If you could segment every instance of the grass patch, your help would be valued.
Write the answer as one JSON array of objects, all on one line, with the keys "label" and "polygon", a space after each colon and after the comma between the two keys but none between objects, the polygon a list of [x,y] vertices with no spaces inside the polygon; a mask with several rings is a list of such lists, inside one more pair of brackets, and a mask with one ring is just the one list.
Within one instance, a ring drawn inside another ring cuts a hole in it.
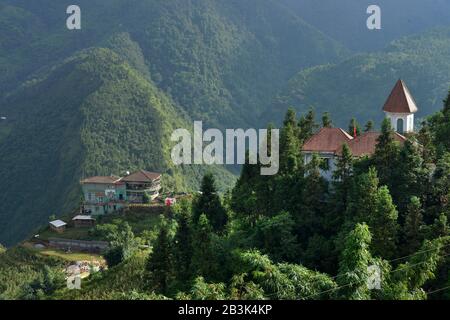
[{"label": "grass patch", "polygon": [[100,261],[104,263],[104,258],[100,255],[96,254],[84,253],[79,253],[75,252],[67,253],[62,251],[51,249],[44,249],[46,250],[41,250],[40,249],[39,254],[46,256],[54,257],[62,259],[68,261],[72,262],[79,261]]},{"label": "grass patch", "polygon": [[99,224],[104,224],[111,223],[118,224],[126,222],[130,225],[135,235],[139,236],[143,231],[148,230],[152,230],[154,226],[158,225],[160,221],[160,215],[143,212],[138,209],[134,209],[122,214],[112,214],[101,217],[98,221]]},{"label": "grass patch", "polygon": [[76,239],[79,240],[98,240],[89,233],[90,228],[76,228],[70,227],[65,230],[65,232],[60,234],[60,233],[55,232],[49,228],[48,228],[43,231],[39,233],[39,239],[43,240],[47,240],[50,238]]}]

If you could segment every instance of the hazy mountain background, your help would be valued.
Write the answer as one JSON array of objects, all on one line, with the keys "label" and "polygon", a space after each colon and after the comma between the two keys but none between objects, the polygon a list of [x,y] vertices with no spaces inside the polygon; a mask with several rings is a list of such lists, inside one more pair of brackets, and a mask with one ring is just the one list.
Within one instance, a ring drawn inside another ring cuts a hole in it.
[{"label": "hazy mountain background", "polygon": [[[378,1],[383,13],[383,30],[370,32],[366,27],[366,1],[348,0],[337,1],[281,0],[77,0],[82,12],[82,31],[66,30],[66,9],[72,1],[36,0],[0,0],[0,115],[8,118],[0,123],[0,204],[0,243],[12,244],[22,239],[52,214],[58,215],[76,207],[80,200],[79,179],[86,175],[119,173],[129,169],[141,168],[163,172],[166,190],[196,190],[199,178],[208,168],[193,167],[175,168],[170,161],[170,134],[175,128],[192,126],[192,120],[202,120],[209,126],[224,128],[259,126],[279,121],[290,105],[303,112],[312,104],[320,111],[327,110],[333,113],[336,124],[345,125],[350,117],[357,116],[361,122],[371,118],[380,119],[380,108],[398,77],[404,78],[417,99],[423,116],[437,108],[450,84],[449,54],[450,44],[450,1],[415,1],[393,0]],[[224,190],[231,187],[234,176],[224,168],[213,168]]]},{"label": "hazy mountain background", "polygon": [[[285,5],[307,22],[343,44],[350,49],[356,51],[370,51],[382,49],[392,41],[404,36],[425,31],[431,28],[450,25],[450,1],[444,0],[357,0],[279,0]],[[382,16],[382,31],[372,31],[365,28],[368,15],[365,14],[369,5],[380,5]]]},{"label": "hazy mountain background", "polygon": [[384,116],[381,109],[394,85],[396,79],[403,78],[415,98],[419,108],[416,118],[417,123],[422,118],[442,108],[442,101],[450,87],[450,28],[430,31],[419,35],[410,36],[394,41],[385,49],[375,53],[363,53],[352,56],[337,64],[330,64],[312,67],[301,71],[289,81],[286,86],[273,101],[272,105],[264,118],[281,120],[285,111],[290,107],[295,107],[299,112],[303,112],[312,105],[318,115],[326,111],[331,112],[335,125],[347,128],[351,118],[355,117],[362,123],[368,120],[374,120],[379,124]]}]

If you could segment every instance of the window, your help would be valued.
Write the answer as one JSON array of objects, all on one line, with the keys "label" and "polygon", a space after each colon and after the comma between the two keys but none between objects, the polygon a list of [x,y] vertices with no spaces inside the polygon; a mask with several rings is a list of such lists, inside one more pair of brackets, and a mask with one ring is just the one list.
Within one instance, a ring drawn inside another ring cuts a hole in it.
[{"label": "window", "polygon": [[402,119],[398,119],[397,122],[397,132],[401,134],[404,132],[404,120]]},{"label": "window", "polygon": [[331,158],[321,158],[322,162],[320,168],[324,171],[329,171],[331,166]]}]

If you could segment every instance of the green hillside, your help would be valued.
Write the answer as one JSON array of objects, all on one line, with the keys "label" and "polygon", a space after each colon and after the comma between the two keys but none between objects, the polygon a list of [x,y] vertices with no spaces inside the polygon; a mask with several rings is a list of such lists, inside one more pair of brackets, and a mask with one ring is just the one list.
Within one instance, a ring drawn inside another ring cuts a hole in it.
[{"label": "green hillside", "polygon": [[[449,25],[450,21],[450,2],[446,0],[379,0],[375,1],[367,0],[280,0],[281,3],[297,14],[306,21],[334,39],[342,43],[352,50],[359,52],[365,52],[382,49],[390,42],[401,37],[425,31],[431,28]],[[381,10],[381,17],[382,29],[374,31],[367,28],[366,23],[369,16],[366,11],[370,5],[378,5]]]},{"label": "green hillside", "polygon": [[[44,0],[0,0],[0,33],[6,35],[0,39],[0,114],[8,119],[0,123],[1,174],[4,182],[0,188],[0,243],[13,244],[53,214],[60,215],[80,202],[79,179],[90,174],[119,174],[126,169],[145,168],[166,173],[165,182],[170,189],[197,189],[199,177],[209,168],[196,167],[172,168],[169,159],[169,136],[173,129],[181,127],[190,128],[193,120],[203,120],[206,126],[233,128],[264,125],[258,117],[276,94],[294,74],[303,68],[340,60],[348,53],[344,47],[311,26],[276,1],[171,0],[167,1],[153,0],[81,0],[77,2],[82,12],[82,29],[78,31],[66,30],[66,8],[73,2]],[[231,187],[234,178],[224,169],[214,168],[223,190]]]},{"label": "green hillside", "polygon": [[401,78],[406,82],[416,100],[419,107],[418,117],[424,117],[438,110],[442,104],[442,98],[447,92],[450,85],[450,29],[438,29],[424,34],[408,37],[392,42],[386,50],[378,53],[357,55],[338,64],[333,64],[318,66],[302,71],[290,80],[288,85],[274,101],[272,108],[268,112],[265,118],[282,120],[280,115],[291,106],[304,113],[310,106],[314,106],[318,113],[329,111],[332,115],[336,125],[346,127],[351,117],[355,116],[361,123],[371,119],[380,122],[383,116],[381,109],[396,81]]},{"label": "green hillside", "polygon": [[[8,112],[9,129],[0,140],[0,147],[3,152],[0,173],[5,179],[0,188],[1,200],[3,204],[0,214],[0,233],[2,242],[13,243],[23,238],[36,226],[45,222],[52,213],[58,215],[73,209],[80,201],[79,179],[86,176],[120,174],[127,170],[142,168],[164,173],[164,187],[170,190],[183,190],[195,187],[195,180],[206,168],[187,168],[183,171],[173,166],[170,160],[170,135],[174,129],[190,126],[180,110],[156,87],[111,50],[105,48],[87,50],[76,54],[45,74],[25,84],[5,101],[4,109]],[[223,173],[223,184],[229,184],[231,175],[220,169]]]},{"label": "green hillside", "polygon": [[217,127],[255,125],[255,116],[292,75],[302,68],[334,61],[345,56],[347,51],[339,44],[299,18],[276,1],[268,0],[259,1],[181,0],[160,1],[156,0],[118,0],[105,2],[101,0],[82,0],[77,3],[82,9],[82,31],[70,31],[65,28],[66,9],[70,1],[39,0],[34,2],[2,0],[0,8],[0,27],[9,33],[0,50],[0,88],[12,89],[35,72],[55,63],[59,59],[70,56],[78,50],[93,46],[102,46],[112,37],[120,33],[126,33],[142,48],[143,60],[142,69],[149,69],[157,86],[168,94],[194,118]]}]

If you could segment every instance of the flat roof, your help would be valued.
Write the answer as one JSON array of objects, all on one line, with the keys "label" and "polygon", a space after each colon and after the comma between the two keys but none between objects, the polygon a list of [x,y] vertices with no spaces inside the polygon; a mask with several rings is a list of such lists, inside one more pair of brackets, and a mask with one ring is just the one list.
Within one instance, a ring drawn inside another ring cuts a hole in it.
[{"label": "flat roof", "polygon": [[81,181],[81,184],[114,184],[120,181],[120,177],[114,176],[93,176],[95,177],[90,177],[85,179]]},{"label": "flat roof", "polygon": [[91,217],[93,216],[88,215],[79,215],[75,216],[72,220],[95,220],[95,219]]},{"label": "flat roof", "polygon": [[61,220],[55,220],[50,222],[49,223],[53,226],[59,228],[57,227],[61,227],[66,225],[68,224]]}]

